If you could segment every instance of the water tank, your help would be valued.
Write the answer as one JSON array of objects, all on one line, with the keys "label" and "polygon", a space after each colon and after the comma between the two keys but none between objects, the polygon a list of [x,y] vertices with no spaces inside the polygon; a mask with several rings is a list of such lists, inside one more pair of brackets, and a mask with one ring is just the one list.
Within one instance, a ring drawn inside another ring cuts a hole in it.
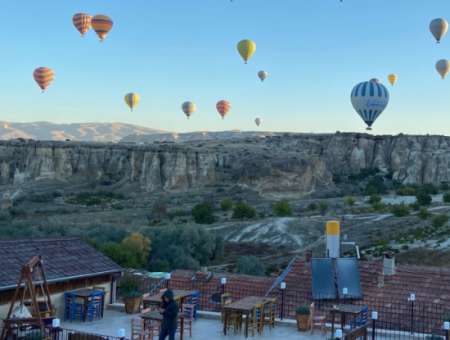
[{"label": "water tank", "polygon": [[326,224],[326,249],[327,249],[326,253],[328,257],[332,258],[336,258],[340,257],[340,222],[338,221],[328,221]]}]

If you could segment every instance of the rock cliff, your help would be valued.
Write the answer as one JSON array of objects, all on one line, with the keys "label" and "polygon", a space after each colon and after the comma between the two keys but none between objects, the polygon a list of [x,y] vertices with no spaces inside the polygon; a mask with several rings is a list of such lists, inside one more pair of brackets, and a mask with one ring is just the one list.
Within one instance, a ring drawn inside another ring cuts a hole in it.
[{"label": "rock cliff", "polygon": [[37,141],[20,139],[0,142],[0,180],[3,185],[22,185],[28,182],[46,178],[68,181],[102,180],[136,183],[145,191],[164,190],[184,190],[216,184],[231,184],[240,183],[265,195],[283,196],[304,195],[315,191],[319,188],[332,186],[332,173],[354,173],[363,168],[378,167],[385,171],[393,171],[395,179],[408,183],[423,184],[450,181],[450,137],[438,136],[374,136],[365,134],[339,133],[332,135],[298,135],[268,136],[263,139],[257,138],[219,140],[173,144],[150,144],[118,143]]}]

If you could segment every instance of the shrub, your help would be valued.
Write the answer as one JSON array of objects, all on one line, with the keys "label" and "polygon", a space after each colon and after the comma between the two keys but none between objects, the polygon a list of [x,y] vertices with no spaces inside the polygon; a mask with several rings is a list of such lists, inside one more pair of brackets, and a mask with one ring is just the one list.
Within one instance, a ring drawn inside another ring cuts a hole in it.
[{"label": "shrub", "polygon": [[376,202],[372,204],[372,206],[375,211],[379,211],[384,209],[386,206],[386,205],[380,202]]},{"label": "shrub", "polygon": [[298,314],[310,314],[310,309],[309,305],[305,304],[304,305],[297,307],[295,313]]},{"label": "shrub", "polygon": [[431,204],[432,200],[432,198],[426,191],[422,190],[419,190],[421,191],[417,192],[416,197],[417,202],[422,206],[423,206]]},{"label": "shrub", "polygon": [[232,209],[233,205],[233,200],[230,198],[224,198],[220,203],[220,205],[223,211],[226,211]]},{"label": "shrub", "polygon": [[122,279],[119,284],[119,289],[122,294],[123,295],[127,295],[133,292],[139,291],[140,289],[140,280],[136,278],[134,278],[128,275],[127,275],[122,278]]},{"label": "shrub", "polygon": [[201,203],[195,205],[191,212],[195,222],[201,224],[211,224],[217,221],[217,217],[213,215],[213,209],[209,204],[205,203]]},{"label": "shrub", "polygon": [[426,193],[431,195],[435,195],[439,193],[439,188],[438,188],[432,184],[423,184],[420,190],[425,191]]},{"label": "shrub", "polygon": [[373,205],[374,203],[378,203],[381,202],[382,197],[380,195],[376,194],[372,194],[369,199],[369,203]]},{"label": "shrub", "polygon": [[185,215],[186,214],[185,210],[181,209],[177,210],[176,210],[174,214],[179,217],[181,217]]},{"label": "shrub", "polygon": [[54,198],[53,194],[43,194],[39,195],[32,195],[30,196],[30,200],[31,202],[40,203],[44,203],[53,202]]},{"label": "shrub", "polygon": [[162,214],[166,214],[167,212],[167,205],[165,203],[161,202],[155,202],[153,208],[153,212],[157,214],[158,216],[158,217]]},{"label": "shrub", "polygon": [[412,209],[414,211],[419,211],[420,208],[420,204],[416,201],[414,202],[409,205],[410,209]]},{"label": "shrub", "polygon": [[173,220],[175,217],[175,213],[171,212],[167,212],[166,216],[168,217],[170,221],[174,221]]},{"label": "shrub", "polygon": [[308,209],[311,211],[315,211],[317,208],[317,204],[314,202],[313,202],[308,205]]},{"label": "shrub", "polygon": [[279,201],[274,204],[273,209],[274,212],[277,217],[281,217],[290,216],[292,215],[292,210],[290,205],[289,202],[285,201]]},{"label": "shrub", "polygon": [[400,188],[396,190],[396,194],[398,195],[405,196],[414,196],[416,191],[414,188],[408,187],[404,187],[406,188]]},{"label": "shrub", "polygon": [[403,250],[409,250],[409,246],[408,245],[404,245],[400,248]]},{"label": "shrub", "polygon": [[255,276],[264,276],[265,274],[265,268],[264,266],[257,257],[253,256],[242,256],[244,257],[240,257],[236,264],[236,271],[241,274],[243,274]]},{"label": "shrub", "polygon": [[40,340],[48,338],[48,337],[43,331],[39,330],[32,330],[25,334],[24,339],[27,340]]},{"label": "shrub", "polygon": [[443,201],[446,203],[450,203],[450,191],[448,191],[444,193],[443,197]]},{"label": "shrub", "polygon": [[449,186],[448,182],[442,182],[441,185],[441,190],[446,191],[450,190],[450,184]]},{"label": "shrub", "polygon": [[147,267],[148,271],[153,272],[169,272],[170,270],[170,265],[169,261],[165,260],[157,259],[149,262]]},{"label": "shrub", "polygon": [[407,206],[402,203],[403,204],[396,204],[392,206],[391,211],[396,217],[402,217],[407,216],[411,213],[410,212]]},{"label": "shrub", "polygon": [[9,208],[9,212],[11,216],[19,216],[26,215],[26,211],[22,208],[18,208],[12,207],[13,208]]},{"label": "shrub", "polygon": [[333,174],[332,179],[332,181],[336,184],[337,184],[341,183],[342,179],[341,180],[341,175],[339,174]]},{"label": "shrub", "polygon": [[328,210],[328,205],[324,203],[320,203],[319,206],[320,211],[324,212]]},{"label": "shrub", "polygon": [[254,218],[256,215],[256,211],[245,202],[244,201],[240,201],[236,206],[233,211],[232,219],[239,219],[243,220],[244,218],[251,219],[249,218]]},{"label": "shrub", "polygon": [[430,218],[432,214],[426,207],[420,207],[418,214],[418,217],[422,220],[426,220]]},{"label": "shrub", "polygon": [[442,227],[448,222],[449,218],[446,214],[441,214],[433,218],[432,223],[433,227],[436,228],[440,228]]},{"label": "shrub", "polygon": [[372,187],[376,189],[376,192],[372,192],[369,194],[367,195],[370,195],[374,193],[382,194],[386,192],[386,187],[384,183],[384,180],[382,176],[374,176],[374,177],[370,179],[367,185],[368,190],[369,189]]},{"label": "shrub", "polygon": [[345,205],[353,206],[356,202],[356,199],[354,197],[348,196],[345,201]]}]

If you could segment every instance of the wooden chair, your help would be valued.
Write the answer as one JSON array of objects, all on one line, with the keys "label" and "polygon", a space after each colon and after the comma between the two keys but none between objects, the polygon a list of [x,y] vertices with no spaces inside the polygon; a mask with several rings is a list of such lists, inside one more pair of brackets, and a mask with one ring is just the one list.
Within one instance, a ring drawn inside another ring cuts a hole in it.
[{"label": "wooden chair", "polygon": [[[239,313],[232,313],[227,315],[226,314],[227,320],[227,329],[233,328],[234,332],[235,334],[237,329],[241,329],[242,321],[242,315]],[[225,300],[223,306],[225,306],[232,303],[231,299]],[[222,307],[222,319],[225,320],[225,311]]]},{"label": "wooden chair", "polygon": [[93,288],[91,289],[98,291],[103,291],[103,292],[105,291],[105,287],[99,286],[93,286]]},{"label": "wooden chair", "polygon": [[252,315],[249,321],[249,325],[252,331],[252,335],[254,338],[255,334],[255,329],[260,335],[262,334],[263,322],[263,313],[264,305],[262,304],[258,304],[254,306],[254,307]]},{"label": "wooden chair", "polygon": [[[189,304],[184,304],[183,307],[183,311],[184,317],[181,322],[184,322],[184,333],[190,332],[189,333],[190,337],[192,337],[192,330],[194,319],[194,313],[195,305]],[[181,326],[179,323],[177,330],[177,332],[181,332]]]},{"label": "wooden chair", "polygon": [[141,310],[144,309],[145,309],[144,300],[144,298],[146,298],[150,296],[150,293],[145,293],[147,294],[143,294],[141,301]]},{"label": "wooden chair", "polygon": [[314,334],[314,329],[315,325],[319,325],[321,327],[322,335],[323,336],[325,336],[326,332],[325,324],[326,318],[325,316],[319,316],[315,315],[315,311],[314,302],[310,305],[310,327],[311,329],[310,333],[311,335]]},{"label": "wooden chair", "polygon": [[131,340],[152,340],[157,339],[160,335],[156,335],[153,329],[149,330],[146,330],[145,327],[144,321],[145,320],[141,319],[132,318],[131,321]]},{"label": "wooden chair", "polygon": [[174,301],[178,304],[178,308],[181,312],[182,309],[182,306],[180,296],[174,296]]},{"label": "wooden chair", "polygon": [[[361,318],[358,318],[357,321],[357,327],[359,327],[367,324],[368,307],[366,306],[364,306],[361,311]],[[350,320],[350,330],[353,330],[354,328],[354,319]]]},{"label": "wooden chair", "polygon": [[199,292],[195,292],[190,295],[190,299],[189,304],[194,305],[194,320],[197,321],[197,314],[198,304],[199,296]]},{"label": "wooden chair", "polygon": [[266,324],[270,325],[269,326],[269,330],[271,330],[272,326],[274,329],[275,325],[275,314],[277,298],[273,298],[275,299],[272,299],[271,304],[267,306],[264,308],[263,317],[263,325]]},{"label": "wooden chair", "polygon": [[[224,310],[224,306],[226,306],[228,304],[232,303],[232,302],[231,298],[230,298],[223,300],[222,298],[221,307],[221,311],[222,321],[222,325],[224,322],[225,314]],[[227,292],[228,296],[230,295]]]}]

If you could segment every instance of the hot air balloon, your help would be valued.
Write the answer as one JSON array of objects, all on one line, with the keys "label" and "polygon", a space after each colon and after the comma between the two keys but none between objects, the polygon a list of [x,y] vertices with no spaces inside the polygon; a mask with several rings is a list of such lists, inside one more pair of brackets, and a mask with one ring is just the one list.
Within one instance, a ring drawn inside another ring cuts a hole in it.
[{"label": "hot air balloon", "polygon": [[72,20],[74,25],[79,32],[81,33],[81,37],[85,37],[83,36],[88,32],[91,27],[91,17],[89,14],[83,13],[79,13],[74,15]]},{"label": "hot air balloon", "polygon": [[231,107],[229,102],[224,100],[220,100],[216,105],[216,107],[219,113],[222,117],[223,120],[225,116],[226,116],[230,109],[230,107]]},{"label": "hot air balloon", "polygon": [[395,85],[393,84],[397,81],[397,77],[398,78],[396,74],[389,74],[388,77],[388,79],[392,86]]},{"label": "hot air balloon", "polygon": [[129,93],[125,95],[124,99],[127,105],[130,107],[131,111],[133,111],[133,109],[138,103],[140,98],[139,97],[136,93]]},{"label": "hot air balloon", "polygon": [[442,79],[445,79],[446,74],[449,72],[450,68],[450,61],[445,59],[441,59],[443,60],[439,60],[436,64],[436,69],[438,72],[442,77]]},{"label": "hot air balloon", "polygon": [[429,27],[432,34],[435,38],[437,41],[437,43],[440,43],[440,41],[444,36],[446,33],[448,29],[448,24],[446,20],[444,19],[439,18],[437,19],[432,20]]},{"label": "hot air balloon", "polygon": [[261,80],[262,83],[267,76],[267,72],[265,71],[259,71],[258,74],[258,76]]},{"label": "hot air balloon", "polygon": [[378,83],[380,83],[379,79],[375,78],[371,78],[373,79],[370,79],[370,81]]},{"label": "hot air balloon", "polygon": [[387,107],[389,100],[389,94],[385,86],[379,83],[368,81],[360,83],[354,87],[351,93],[351,102],[354,108],[368,126],[367,130],[371,130],[371,127],[374,122]]},{"label": "hot air balloon", "polygon": [[247,62],[251,57],[254,53],[256,49],[256,46],[254,42],[246,39],[239,42],[237,46],[238,51],[240,55],[241,55],[245,62],[246,65],[247,63]]},{"label": "hot air balloon", "polygon": [[35,80],[38,85],[42,90],[43,94],[46,89],[52,82],[55,76],[54,72],[50,68],[44,67],[40,67],[34,70],[33,76]]},{"label": "hot air balloon", "polygon": [[3,124],[2,127],[5,131],[8,127],[8,125],[7,124]]},{"label": "hot air balloon", "polygon": [[181,107],[183,111],[189,120],[189,117],[195,112],[196,108],[196,104],[192,102],[184,102]]},{"label": "hot air balloon", "polygon": [[260,126],[261,122],[262,124],[262,119],[260,118],[256,118],[255,121],[256,125],[259,126]]},{"label": "hot air balloon", "polygon": [[91,22],[92,27],[95,31],[100,39],[100,42],[103,42],[103,40],[107,35],[112,28],[113,26],[113,22],[111,18],[105,15],[94,15],[96,16],[92,17]]}]

